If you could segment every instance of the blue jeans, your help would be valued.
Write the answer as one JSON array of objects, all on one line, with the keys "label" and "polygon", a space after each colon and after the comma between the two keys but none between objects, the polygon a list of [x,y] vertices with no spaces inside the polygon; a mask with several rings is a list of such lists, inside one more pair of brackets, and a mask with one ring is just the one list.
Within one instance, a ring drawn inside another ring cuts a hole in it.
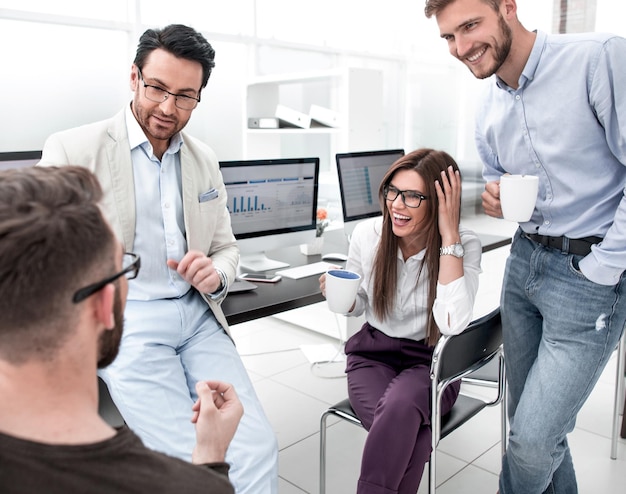
[{"label": "blue jeans", "polygon": [[125,328],[119,355],[110,366],[100,371],[101,376],[107,384],[112,398],[129,427],[139,436],[147,447],[189,461],[195,442],[195,426],[191,422],[191,407],[196,399],[195,384],[198,380],[216,379],[232,383],[244,407],[244,414],[226,454],[226,461],[231,465],[229,477],[238,494],[278,493],[278,451],[276,438],[262,408],[246,370],[232,341],[215,319],[207,305],[195,290],[191,290],[181,299],[142,301],[127,301],[125,313]]},{"label": "blue jeans", "polygon": [[576,417],[600,376],[622,333],[626,319],[626,281],[624,274],[616,286],[602,286],[588,280],[576,269],[582,256],[565,254],[560,251],[542,246],[528,239],[517,230],[506,266],[501,302],[506,367],[509,395],[510,438],[500,477],[500,494],[573,494],[578,491],[572,459],[566,437],[574,429]]}]

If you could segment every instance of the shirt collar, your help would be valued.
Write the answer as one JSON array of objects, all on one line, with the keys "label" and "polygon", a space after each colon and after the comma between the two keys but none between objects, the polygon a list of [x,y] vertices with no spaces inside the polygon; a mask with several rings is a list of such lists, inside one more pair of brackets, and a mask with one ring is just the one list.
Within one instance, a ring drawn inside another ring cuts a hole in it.
[{"label": "shirt collar", "polygon": [[[547,37],[546,33],[540,31],[536,31],[536,38],[531,52],[518,81],[519,89],[523,89],[527,84],[533,80],[539,64],[546,43]],[[508,85],[496,75],[496,82],[499,88],[506,90],[509,89]]]},{"label": "shirt collar", "polygon": [[[129,104],[126,110],[126,124],[128,137],[131,151],[138,147],[142,147],[147,152],[149,156],[153,154],[153,148],[143,130],[137,121],[132,111],[131,104]],[[178,152],[184,143],[182,135],[180,131],[171,138],[166,154],[174,154]]]}]

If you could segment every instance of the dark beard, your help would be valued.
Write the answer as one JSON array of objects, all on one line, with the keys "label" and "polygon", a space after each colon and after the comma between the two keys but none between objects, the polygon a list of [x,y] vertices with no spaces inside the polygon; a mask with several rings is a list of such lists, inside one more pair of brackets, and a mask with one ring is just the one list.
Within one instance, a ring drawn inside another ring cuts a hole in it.
[{"label": "dark beard", "polygon": [[113,311],[114,317],[114,328],[110,330],[105,330],[99,340],[99,358],[97,364],[98,368],[102,368],[106,367],[112,363],[118,354],[120,344],[123,331],[124,320],[122,302],[119,289],[116,289]]},{"label": "dark beard", "polygon": [[506,23],[501,13],[499,16],[499,25],[502,38],[501,43],[494,47],[495,49],[495,59],[493,64],[490,69],[483,73],[477,73],[470,69],[476,78],[483,79],[490,77],[498,71],[507,59],[510,53],[512,42],[512,33],[510,28]]}]

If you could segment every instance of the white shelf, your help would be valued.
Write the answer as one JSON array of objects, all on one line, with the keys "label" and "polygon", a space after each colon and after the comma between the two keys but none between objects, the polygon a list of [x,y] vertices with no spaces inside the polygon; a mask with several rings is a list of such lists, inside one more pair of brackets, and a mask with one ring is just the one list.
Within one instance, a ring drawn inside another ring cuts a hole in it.
[{"label": "white shelf", "polygon": [[343,132],[343,128],[319,127],[312,127],[307,129],[299,128],[288,128],[268,129],[248,128],[247,131],[252,134],[338,134]]},{"label": "white shelf", "polygon": [[313,71],[285,74],[266,76],[257,77],[251,80],[248,85],[250,86],[268,84],[285,84],[309,82],[325,80],[335,77],[344,77],[349,69],[332,69],[325,71]]},{"label": "white shelf", "polygon": [[[383,72],[379,70],[356,68],[343,68],[323,71],[315,71],[257,77],[249,81],[246,87],[246,97],[244,145],[244,156],[248,159],[319,156],[322,171],[335,170],[335,153],[379,149],[382,145]],[[337,113],[341,117],[342,127],[313,127],[307,128],[251,129],[247,127],[248,118],[275,117],[276,106],[280,104],[309,115],[311,105],[317,105]]]}]

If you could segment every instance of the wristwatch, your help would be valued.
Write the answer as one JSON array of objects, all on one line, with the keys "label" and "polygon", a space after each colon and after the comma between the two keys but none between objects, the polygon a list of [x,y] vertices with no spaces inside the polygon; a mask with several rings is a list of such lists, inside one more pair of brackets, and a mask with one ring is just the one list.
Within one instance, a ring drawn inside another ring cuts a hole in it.
[{"label": "wristwatch", "polygon": [[465,252],[463,247],[461,243],[457,242],[457,243],[447,246],[440,248],[440,256],[449,255],[459,258],[463,258]]},{"label": "wristwatch", "polygon": [[218,292],[222,290],[227,287],[228,281],[226,275],[221,269],[216,267],[215,270],[219,277],[221,284],[221,286],[215,291]]}]

